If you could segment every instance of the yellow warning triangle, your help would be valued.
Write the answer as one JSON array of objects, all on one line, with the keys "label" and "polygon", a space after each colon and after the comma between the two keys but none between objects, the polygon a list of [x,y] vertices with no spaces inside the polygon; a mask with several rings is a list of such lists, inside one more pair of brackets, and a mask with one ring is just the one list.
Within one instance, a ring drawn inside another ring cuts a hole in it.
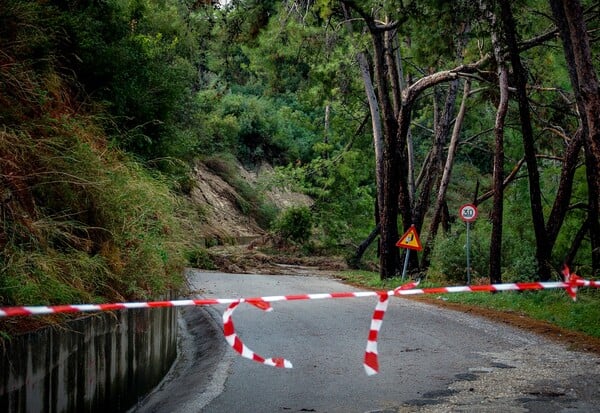
[{"label": "yellow warning triangle", "polygon": [[421,243],[415,227],[412,224],[411,226],[395,245],[399,247],[410,249],[419,251],[422,250],[422,245]]}]

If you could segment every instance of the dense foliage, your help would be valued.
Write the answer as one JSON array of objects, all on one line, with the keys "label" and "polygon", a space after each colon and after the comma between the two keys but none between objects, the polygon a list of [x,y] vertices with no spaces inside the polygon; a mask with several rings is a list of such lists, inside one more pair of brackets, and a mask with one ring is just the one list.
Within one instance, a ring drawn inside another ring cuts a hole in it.
[{"label": "dense foliage", "polygon": [[[464,279],[465,227],[456,216],[460,204],[477,201],[481,219],[473,225],[473,271],[484,278],[489,268],[494,159],[498,152],[494,131],[499,101],[498,58],[492,51],[502,2],[430,1],[388,2],[318,1],[233,0],[222,6],[190,0],[113,0],[89,2],[4,0],[0,5],[0,152],[2,188],[0,242],[0,304],[63,302],[113,296],[126,298],[160,294],[178,284],[185,257],[195,262],[207,261],[196,245],[184,245],[186,222],[199,219],[194,208],[187,208],[185,195],[190,189],[189,165],[198,158],[210,162],[240,188],[240,212],[252,215],[266,228],[272,227],[298,242],[311,242],[312,251],[342,252],[350,257],[365,245],[364,263],[375,263],[376,244],[363,243],[379,222],[375,126],[379,121],[392,128],[405,125],[413,156],[395,166],[406,173],[411,211],[400,211],[399,231],[416,221],[430,252],[413,270],[458,282]],[[568,150],[582,124],[570,73],[548,2],[533,0],[514,3],[515,29],[502,32],[516,34],[525,71],[544,218],[550,216],[560,185]],[[539,238],[532,225],[531,177],[527,179],[522,122],[513,86],[503,136],[504,178],[501,262],[503,277],[510,281],[538,278]],[[556,271],[566,259],[585,276],[597,271],[591,255],[594,239],[590,226],[590,159],[579,149],[575,154],[574,178],[565,213],[548,258]],[[383,76],[401,92],[461,64],[482,63],[423,90],[411,98],[408,120],[399,115],[374,119],[365,95],[366,75],[371,74],[375,91],[394,100],[392,87],[383,94],[374,41],[366,25],[371,17],[374,23],[393,23],[393,34],[385,42],[396,58],[385,66],[402,69],[397,78]],[[296,209],[279,217],[222,164],[233,157],[250,168],[266,161],[278,167],[274,182],[309,194],[316,201],[310,210]],[[467,109],[457,134],[458,147],[448,187],[435,208],[451,133],[463,98]],[[597,69],[599,7],[593,2],[583,1]],[[429,226],[438,214],[443,232]],[[467,78],[471,83],[470,92],[460,95]],[[361,55],[370,67],[361,73]],[[392,117],[406,122],[393,125]],[[511,82],[517,72],[511,65]]]}]

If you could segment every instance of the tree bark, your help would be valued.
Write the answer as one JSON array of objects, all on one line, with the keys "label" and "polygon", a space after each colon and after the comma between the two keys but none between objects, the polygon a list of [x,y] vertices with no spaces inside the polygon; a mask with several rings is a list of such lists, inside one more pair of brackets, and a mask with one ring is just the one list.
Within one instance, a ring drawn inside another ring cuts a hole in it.
[{"label": "tree bark", "polygon": [[418,198],[413,210],[413,222],[418,232],[421,232],[425,214],[428,210],[431,193],[434,184],[442,169],[442,160],[444,149],[451,127],[454,111],[459,83],[458,79],[451,82],[448,91],[444,107],[440,114],[436,123],[434,141],[432,146],[429,164],[425,169],[425,175]]},{"label": "tree bark", "polygon": [[402,184],[402,178],[400,174],[399,161],[401,162],[400,150],[396,139],[398,126],[394,110],[388,93],[389,87],[387,72],[386,57],[384,37],[384,32],[376,28],[373,24],[369,24],[372,38],[374,59],[374,69],[379,103],[381,107],[384,135],[383,162],[383,177],[382,181],[383,195],[383,202],[380,206],[380,221],[381,225],[380,240],[381,253],[380,258],[380,275],[382,279],[390,278],[396,275],[399,265],[398,249],[395,245],[399,237],[398,230],[398,210],[399,188],[398,183]]},{"label": "tree bark", "polygon": [[549,248],[552,249],[555,243],[569,207],[573,185],[573,181],[577,166],[579,156],[583,143],[582,131],[580,127],[575,134],[566,144],[567,146],[563,158],[561,170],[561,175],[558,188],[552,210],[550,212],[546,226]]},{"label": "tree bark", "polygon": [[457,116],[455,121],[447,156],[439,186],[432,218],[429,228],[428,238],[424,245],[424,249],[422,257],[422,262],[421,266],[425,268],[429,267],[429,258],[438,229],[446,206],[445,197],[450,181],[452,168],[454,164],[454,159],[457,151],[462,124],[466,113],[466,102],[470,92],[471,82],[468,78],[464,85],[462,102]]},{"label": "tree bark", "polygon": [[392,103],[388,92],[390,87],[386,59],[388,55],[385,46],[385,33],[393,28],[391,26],[383,29],[377,25],[373,18],[352,1],[342,1],[345,10],[351,8],[357,11],[365,21],[370,32],[373,48],[373,58],[374,74],[378,107],[382,128],[381,147],[374,150],[381,149],[380,162],[376,160],[376,167],[380,232],[379,255],[380,275],[382,279],[394,277],[397,271],[399,258],[398,249],[395,245],[398,239],[398,192],[399,172],[397,164],[398,155],[396,138],[398,125]]},{"label": "tree bark", "polygon": [[575,93],[583,133],[588,189],[589,209],[588,214],[592,253],[592,266],[595,273],[600,272],[600,127],[600,86],[597,74],[594,70],[589,38],[581,4],[579,0],[550,0],[552,11],[561,36],[565,56],[573,89]]},{"label": "tree bark", "polygon": [[572,266],[576,255],[585,237],[585,235],[589,230],[589,219],[584,221],[580,228],[573,239],[570,247],[566,257],[565,256],[564,264],[570,267]]},{"label": "tree bark", "polygon": [[536,256],[540,280],[547,281],[551,278],[552,271],[550,262],[551,252],[546,231],[541,195],[540,181],[532,126],[526,86],[527,82],[525,71],[520,58],[516,35],[515,23],[509,0],[500,0],[501,17],[504,29],[504,35],[512,66],[518,104],[524,150],[528,173],[531,214],[536,242]]},{"label": "tree bark", "polygon": [[500,95],[496,116],[494,129],[495,147],[493,165],[493,205],[491,213],[492,231],[490,245],[489,274],[491,283],[501,283],[501,269],[503,210],[503,196],[504,136],[504,130],[505,120],[508,110],[509,91],[508,76],[508,71],[499,40],[498,28],[496,26],[495,17],[492,13],[489,17],[491,22],[492,30],[492,45],[497,63],[498,83]]},{"label": "tree bark", "polygon": [[349,266],[354,269],[360,269],[360,263],[365,252],[379,234],[380,230],[380,226],[378,223],[375,227],[367,237],[366,239],[362,241],[356,249],[355,253],[349,263]]}]

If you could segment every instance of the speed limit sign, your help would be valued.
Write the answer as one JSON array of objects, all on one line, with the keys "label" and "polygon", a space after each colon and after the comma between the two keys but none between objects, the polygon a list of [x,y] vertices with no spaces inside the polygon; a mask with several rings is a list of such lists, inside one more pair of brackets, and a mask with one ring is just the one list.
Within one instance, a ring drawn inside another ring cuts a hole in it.
[{"label": "speed limit sign", "polygon": [[475,205],[471,204],[466,204],[461,206],[459,210],[459,214],[461,218],[464,222],[471,222],[475,221],[478,215],[477,207]]}]

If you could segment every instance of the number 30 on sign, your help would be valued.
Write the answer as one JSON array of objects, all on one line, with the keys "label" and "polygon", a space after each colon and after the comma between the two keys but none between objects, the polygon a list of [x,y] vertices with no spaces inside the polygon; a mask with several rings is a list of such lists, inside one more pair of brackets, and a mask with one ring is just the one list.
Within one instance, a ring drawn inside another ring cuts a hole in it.
[{"label": "number 30 on sign", "polygon": [[476,220],[478,215],[477,207],[475,205],[471,204],[466,204],[461,206],[459,210],[459,214],[461,218],[464,222],[472,222]]}]

